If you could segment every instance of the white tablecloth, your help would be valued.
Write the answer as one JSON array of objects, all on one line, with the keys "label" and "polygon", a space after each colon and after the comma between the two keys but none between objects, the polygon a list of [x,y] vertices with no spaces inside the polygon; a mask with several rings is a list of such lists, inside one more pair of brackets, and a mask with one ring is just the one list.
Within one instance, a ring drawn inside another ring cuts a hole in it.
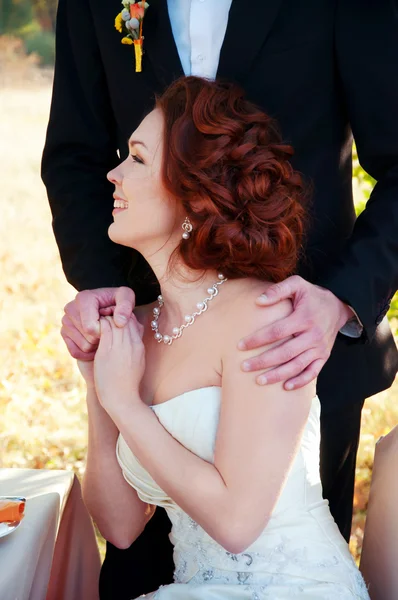
[{"label": "white tablecloth", "polygon": [[101,563],[92,522],[82,500],[80,483],[72,472],[60,470],[12,469],[0,469],[0,495],[26,496],[25,516],[20,526],[12,533],[0,539],[0,600],[98,600],[98,582]]}]

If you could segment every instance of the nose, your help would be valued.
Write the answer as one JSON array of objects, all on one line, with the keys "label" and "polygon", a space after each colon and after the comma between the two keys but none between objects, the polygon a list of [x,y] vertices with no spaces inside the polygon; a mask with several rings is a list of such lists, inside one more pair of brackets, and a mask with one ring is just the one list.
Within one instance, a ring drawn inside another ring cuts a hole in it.
[{"label": "nose", "polygon": [[106,176],[108,180],[109,181],[113,184],[116,185],[120,185],[121,183],[121,174],[119,170],[120,165],[113,169],[108,172]]}]

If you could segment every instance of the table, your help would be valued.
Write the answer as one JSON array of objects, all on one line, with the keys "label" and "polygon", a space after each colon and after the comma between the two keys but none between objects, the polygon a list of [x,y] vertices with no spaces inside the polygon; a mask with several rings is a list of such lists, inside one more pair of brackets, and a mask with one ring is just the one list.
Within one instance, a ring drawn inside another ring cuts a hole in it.
[{"label": "table", "polygon": [[62,470],[3,468],[0,472],[0,495],[18,495],[26,497],[25,516],[21,524],[13,533],[0,539],[0,600],[98,600],[98,582],[101,563],[92,522],[81,497],[81,489],[79,481],[73,472]]}]

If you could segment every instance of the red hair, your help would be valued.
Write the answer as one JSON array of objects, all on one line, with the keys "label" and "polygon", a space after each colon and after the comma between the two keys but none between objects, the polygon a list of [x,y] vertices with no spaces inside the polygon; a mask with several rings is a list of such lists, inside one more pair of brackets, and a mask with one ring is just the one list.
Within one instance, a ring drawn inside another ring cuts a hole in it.
[{"label": "red hair", "polygon": [[187,266],[196,270],[218,269],[228,278],[252,277],[263,280],[280,281],[295,271],[302,243],[305,212],[303,205],[304,189],[300,175],[294,171],[289,161],[293,153],[292,147],[283,143],[274,121],[255,105],[245,99],[243,91],[234,84],[188,76],[175,81],[156,101],[156,107],[162,111],[164,118],[164,155],[162,177],[165,187],[182,205],[193,226],[189,240],[182,240],[176,251]]}]

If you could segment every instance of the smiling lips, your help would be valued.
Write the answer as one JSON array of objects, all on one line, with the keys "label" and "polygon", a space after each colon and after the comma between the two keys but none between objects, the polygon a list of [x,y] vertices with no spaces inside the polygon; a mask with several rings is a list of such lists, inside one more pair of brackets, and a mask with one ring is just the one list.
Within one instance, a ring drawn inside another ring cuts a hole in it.
[{"label": "smiling lips", "polygon": [[114,208],[125,209],[129,208],[128,207],[128,203],[124,201],[119,199],[115,199],[114,204]]}]

